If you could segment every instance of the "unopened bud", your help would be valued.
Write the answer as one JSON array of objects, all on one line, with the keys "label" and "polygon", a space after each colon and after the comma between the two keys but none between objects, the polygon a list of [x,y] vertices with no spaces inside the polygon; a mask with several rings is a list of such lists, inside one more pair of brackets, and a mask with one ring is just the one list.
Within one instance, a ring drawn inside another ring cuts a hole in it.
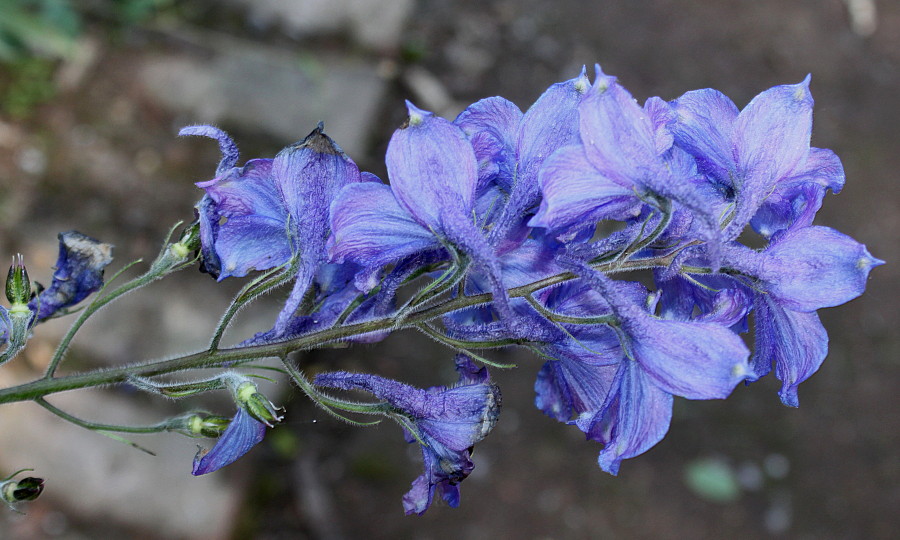
[{"label": "unopened bud", "polygon": [[43,478],[27,477],[17,481],[9,479],[5,481],[0,482],[0,498],[6,503],[13,508],[16,503],[31,501],[36,500],[43,490]]},{"label": "unopened bud", "polygon": [[176,255],[185,259],[193,252],[199,251],[201,247],[200,229],[199,220],[195,220],[194,222],[184,228],[178,242],[171,245],[171,248]]},{"label": "unopened bud", "polygon": [[31,298],[31,283],[26,269],[24,264],[22,255],[19,254],[13,258],[13,262],[9,269],[5,287],[6,296],[12,307],[13,311],[27,310],[27,305]]},{"label": "unopened bud", "polygon": [[217,438],[226,430],[232,420],[226,417],[207,415],[203,412],[189,416],[186,420],[188,432],[193,435],[211,438]]},{"label": "unopened bud", "polygon": [[266,397],[259,392],[257,386],[251,381],[244,381],[234,389],[235,398],[239,406],[243,407],[254,418],[270,427],[282,420],[284,417],[278,414],[279,408],[274,406]]}]

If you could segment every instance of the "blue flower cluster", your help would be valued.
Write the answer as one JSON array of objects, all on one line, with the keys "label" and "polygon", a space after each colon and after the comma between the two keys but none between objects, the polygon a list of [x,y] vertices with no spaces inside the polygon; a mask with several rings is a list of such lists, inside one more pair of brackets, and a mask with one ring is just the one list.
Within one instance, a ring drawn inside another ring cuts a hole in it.
[{"label": "blue flower cluster", "polygon": [[[669,102],[655,96],[640,106],[627,90],[597,67],[593,83],[585,74],[553,85],[525,112],[501,96],[480,100],[451,122],[407,103],[408,119],[391,137],[386,156],[389,184],[360,169],[321,128],[271,159],[253,159],[239,167],[236,145],[225,133],[211,126],[189,126],[180,133],[215,138],[224,154],[214,179],[197,184],[206,192],[198,206],[204,269],[219,280],[280,267],[295,269],[292,289],[273,329],[247,343],[285,341],[326,328],[392,316],[399,322],[439,297],[484,296],[486,302],[443,314],[440,326],[427,327],[443,341],[458,344],[510,343],[529,346],[546,359],[535,383],[537,407],[551,418],[573,425],[600,444],[599,467],[616,475],[622,460],[644,453],[663,438],[670,425],[673,398],[722,399],[740,383],[754,381],[775,368],[784,404],[798,406],[797,387],[817,370],[827,354],[827,336],[815,311],[847,302],[863,293],[870,269],[882,263],[856,241],[832,229],[811,224],[828,190],[839,192],[845,182],[841,162],[832,151],[810,147],[813,103],[807,80],[766,90],[741,109],[716,89],[695,90]],[[458,483],[471,471],[470,448],[493,428],[499,409],[499,392],[466,356],[456,360],[462,378],[456,387],[421,390],[373,375],[338,372],[317,375],[316,385],[343,390],[362,389],[385,401],[423,451],[425,469],[403,501],[408,513],[424,513],[437,489],[452,506],[458,504]],[[398,308],[397,291],[415,279],[431,279],[413,300]],[[741,338],[753,328],[752,352]],[[382,333],[360,337],[377,341]]]}]

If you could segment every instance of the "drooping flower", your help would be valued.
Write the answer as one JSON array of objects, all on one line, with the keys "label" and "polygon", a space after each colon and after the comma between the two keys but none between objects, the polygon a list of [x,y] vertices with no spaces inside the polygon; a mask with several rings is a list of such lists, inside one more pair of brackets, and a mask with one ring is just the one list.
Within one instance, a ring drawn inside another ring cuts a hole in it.
[{"label": "drooping flower", "polygon": [[234,462],[263,440],[267,426],[271,427],[282,420],[277,408],[263,395],[258,390],[256,384],[246,377],[230,371],[221,376],[225,384],[230,390],[238,409],[233,419],[211,450],[200,449],[194,459],[192,473],[195,476],[211,473]]},{"label": "drooping flower", "polygon": [[471,460],[472,447],[489,433],[497,422],[501,404],[499,388],[490,380],[486,368],[478,369],[468,357],[458,354],[456,363],[459,379],[454,386],[421,389],[374,375],[337,372],[318,374],[314,381],[315,385],[345,390],[364,390],[389,403],[393,408],[392,413],[400,416],[409,442],[418,440],[421,444],[425,472],[412,483],[412,489],[402,498],[406,514],[423,514],[428,508],[437,491],[452,508],[459,505],[459,485],[470,473],[474,466]]},{"label": "drooping flower", "polygon": [[266,429],[266,425],[252,417],[247,411],[239,407],[234,417],[224,432],[219,438],[213,448],[208,451],[201,449],[194,458],[192,473],[195,476],[206,474],[216,471],[234,462],[263,440]]}]

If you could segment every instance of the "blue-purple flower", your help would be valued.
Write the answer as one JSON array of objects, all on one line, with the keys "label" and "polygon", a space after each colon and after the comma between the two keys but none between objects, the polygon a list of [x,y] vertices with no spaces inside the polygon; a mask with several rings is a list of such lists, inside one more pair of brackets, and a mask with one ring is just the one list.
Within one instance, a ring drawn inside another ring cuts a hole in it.
[{"label": "blue-purple flower", "polygon": [[713,182],[724,198],[734,204],[724,235],[728,239],[735,239],[749,222],[761,234],[768,236],[785,229],[803,215],[807,226],[820,206],[826,189],[838,193],[845,182],[841,162],[832,151],[810,147],[813,100],[809,92],[809,76],[799,84],[777,86],[758,94],[740,113],[732,101],[716,90],[708,89],[691,91],[671,102],[676,118],[671,127],[677,145],[695,157],[701,171]]},{"label": "blue-purple flower", "polygon": [[718,322],[663,320],[650,315],[655,302],[638,283],[614,282],[597,273],[584,271],[587,284],[573,284],[547,296],[547,307],[566,316],[611,318],[608,324],[566,324],[568,339],[547,345],[544,352],[555,359],[545,363],[535,384],[537,407],[558,420],[577,425],[591,439],[603,443],[598,462],[604,471],[617,475],[621,461],[645,452],[663,438],[669,427],[673,395],[693,399],[719,399],[727,397],[739,382],[751,375],[750,366],[746,363],[749,353],[739,337]]},{"label": "blue-purple flower", "polygon": [[818,370],[827,353],[827,335],[815,311],[822,308],[840,305],[863,294],[870,270],[885,262],[871,256],[865,246],[845,235],[827,227],[812,226],[788,229],[775,235],[767,248],[760,253],[740,246],[727,249],[725,263],[752,278],[756,292],[756,345],[753,360],[754,371],[759,378],[768,373],[774,363],[777,377],[784,382],[779,396],[786,405],[798,406],[797,386]]},{"label": "blue-purple flower", "polygon": [[238,157],[235,145],[225,133],[209,126],[193,126],[182,129],[180,135],[201,135],[217,139],[224,154],[215,179],[197,184],[207,192],[197,207],[200,218],[203,266],[220,280],[230,276],[243,276],[253,270],[265,270],[287,264],[297,258],[297,273],[293,289],[276,323],[276,331],[283,332],[296,312],[320,265],[327,260],[326,242],[331,232],[328,219],[329,206],[341,187],[370,178],[362,175],[353,161],[326,135],[321,124],[303,140],[282,150],[274,159],[251,160],[243,167],[235,167]]},{"label": "blue-purple flower", "polygon": [[271,427],[282,420],[277,408],[263,395],[258,390],[257,386],[246,377],[233,372],[222,374],[222,379],[231,392],[238,407],[236,414],[211,450],[200,449],[194,458],[192,474],[197,476],[213,472],[234,462],[263,440],[267,426]]},{"label": "blue-purple flower", "polygon": [[405,428],[408,442],[418,440],[421,444],[425,472],[412,483],[412,489],[402,498],[406,514],[422,514],[428,509],[436,492],[453,508],[459,505],[459,485],[470,473],[474,466],[471,460],[472,447],[492,430],[498,419],[501,403],[499,388],[490,379],[486,368],[478,369],[468,357],[458,354],[456,362],[459,379],[454,386],[421,389],[374,375],[337,372],[318,374],[314,381],[315,385],[345,390],[357,389],[369,392],[393,406],[392,414],[399,415]]}]

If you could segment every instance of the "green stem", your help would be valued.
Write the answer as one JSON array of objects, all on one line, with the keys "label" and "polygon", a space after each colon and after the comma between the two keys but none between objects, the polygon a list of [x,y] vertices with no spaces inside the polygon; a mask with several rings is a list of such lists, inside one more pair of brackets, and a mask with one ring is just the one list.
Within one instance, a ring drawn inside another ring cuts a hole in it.
[{"label": "green stem", "polygon": [[[108,304],[130,292],[148,284],[162,276],[152,268],[148,272],[127,283],[105,296],[98,296],[82,311],[73,323],[61,341],[49,363],[44,377],[48,379],[52,378],[75,336],[89,317]],[[128,266],[138,263],[136,261]]]},{"label": "green stem", "polygon": [[609,315],[590,317],[577,317],[569,316],[553,312],[542,305],[529,294],[524,296],[527,302],[546,318],[552,321],[561,323],[585,325],[592,324],[614,324],[617,320],[615,316]]},{"label": "green stem", "polygon": [[[473,295],[453,298],[432,306],[422,308],[399,319],[398,315],[324,329],[282,342],[202,351],[175,358],[93,371],[60,377],[45,377],[13,387],[0,389],[0,404],[5,403],[35,400],[59,392],[127,382],[131,376],[150,377],[192,369],[235,367],[265,358],[284,358],[292,352],[316,348],[329,343],[348,339],[363,334],[412,328],[459,310],[489,303],[492,299],[492,293]],[[595,266],[598,270],[614,273],[638,268],[668,266],[675,253],[664,257],[615,263],[606,263]],[[524,297],[538,290],[577,278],[572,272],[564,272],[529,284],[509,289],[510,298]],[[117,297],[156,278],[148,273],[110,295]],[[112,301],[104,297],[102,305]]]},{"label": "green stem", "polygon": [[225,332],[233,318],[240,310],[250,302],[269,291],[280,286],[291,279],[296,272],[296,263],[292,263],[287,269],[281,267],[268,272],[250,282],[241,289],[227,309],[216,328],[209,344],[209,350],[217,350]]},{"label": "green stem", "polygon": [[127,426],[90,422],[74,416],[66,412],[51,404],[42,398],[35,398],[35,402],[55,415],[69,422],[90,430],[131,433],[156,433],[169,430],[169,426],[168,422],[163,422],[149,426]]}]

